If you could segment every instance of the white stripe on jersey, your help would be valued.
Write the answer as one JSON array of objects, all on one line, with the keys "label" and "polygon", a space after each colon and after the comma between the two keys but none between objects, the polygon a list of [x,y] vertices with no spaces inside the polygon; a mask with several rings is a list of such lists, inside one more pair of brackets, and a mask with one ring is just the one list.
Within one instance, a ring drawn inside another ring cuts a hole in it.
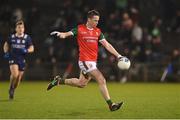
[{"label": "white stripe on jersey", "polygon": [[11,38],[15,38],[15,34],[13,34],[12,33]]},{"label": "white stripe on jersey", "polygon": [[24,39],[26,39],[28,35],[26,33],[24,36]]}]

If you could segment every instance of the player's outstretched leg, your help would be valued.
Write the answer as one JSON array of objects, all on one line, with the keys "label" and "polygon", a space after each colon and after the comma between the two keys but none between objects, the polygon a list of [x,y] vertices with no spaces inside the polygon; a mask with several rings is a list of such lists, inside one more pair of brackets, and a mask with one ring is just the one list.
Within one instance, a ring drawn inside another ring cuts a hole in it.
[{"label": "player's outstretched leg", "polygon": [[121,103],[113,103],[110,105],[109,106],[110,111],[116,111],[117,110],[122,106],[123,102],[119,102]]},{"label": "player's outstretched leg", "polygon": [[63,82],[65,81],[58,75],[54,77],[52,81],[48,84],[47,90],[49,90],[53,88],[53,87],[58,85]]}]

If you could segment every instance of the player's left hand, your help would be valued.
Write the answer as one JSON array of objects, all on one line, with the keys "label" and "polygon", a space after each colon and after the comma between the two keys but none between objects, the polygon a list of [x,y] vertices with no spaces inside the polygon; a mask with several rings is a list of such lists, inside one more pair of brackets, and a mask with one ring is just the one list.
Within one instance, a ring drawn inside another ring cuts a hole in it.
[{"label": "player's left hand", "polygon": [[6,52],[4,55],[4,59],[7,59],[8,60],[10,56],[9,52]]},{"label": "player's left hand", "polygon": [[27,54],[28,52],[29,51],[25,48],[21,49],[21,51],[23,54]]}]

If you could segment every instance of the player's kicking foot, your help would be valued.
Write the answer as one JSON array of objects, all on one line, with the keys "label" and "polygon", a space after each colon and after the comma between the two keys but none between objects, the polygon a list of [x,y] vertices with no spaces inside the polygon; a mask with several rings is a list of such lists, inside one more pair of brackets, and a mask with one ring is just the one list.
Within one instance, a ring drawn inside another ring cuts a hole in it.
[{"label": "player's kicking foot", "polygon": [[119,103],[113,103],[110,105],[109,106],[110,111],[116,111],[117,110],[122,106],[123,102]]},{"label": "player's kicking foot", "polygon": [[10,88],[12,89],[9,89],[9,99],[12,100],[14,99],[14,89]]},{"label": "player's kicking foot", "polygon": [[59,85],[59,83],[62,78],[58,75],[56,76],[55,76],[53,80],[48,84],[47,90],[49,90],[53,88],[55,86]]}]

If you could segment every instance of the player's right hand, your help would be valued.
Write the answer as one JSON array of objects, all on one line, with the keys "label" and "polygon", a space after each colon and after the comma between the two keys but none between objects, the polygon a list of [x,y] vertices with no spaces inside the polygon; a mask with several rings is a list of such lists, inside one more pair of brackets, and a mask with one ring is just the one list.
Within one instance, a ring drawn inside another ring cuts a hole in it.
[{"label": "player's right hand", "polygon": [[4,59],[7,59],[7,61],[10,57],[9,51],[8,53],[7,51],[4,55]]},{"label": "player's right hand", "polygon": [[63,39],[66,38],[65,34],[61,32],[55,31],[54,31],[49,34],[51,35],[57,35],[55,36],[59,37]]},{"label": "player's right hand", "polygon": [[117,58],[118,61],[122,59],[122,58],[126,56],[121,56],[120,54]]},{"label": "player's right hand", "polygon": [[56,31],[54,31],[49,34],[51,35],[60,36],[60,32]]}]

